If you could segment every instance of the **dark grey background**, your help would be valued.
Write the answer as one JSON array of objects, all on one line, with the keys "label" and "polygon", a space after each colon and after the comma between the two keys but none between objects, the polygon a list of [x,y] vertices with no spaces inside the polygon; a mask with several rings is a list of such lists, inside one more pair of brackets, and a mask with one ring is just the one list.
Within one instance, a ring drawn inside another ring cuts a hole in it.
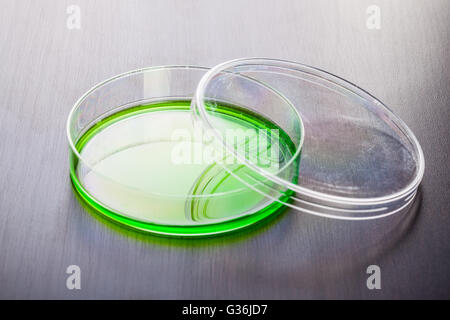
[{"label": "dark grey background", "polygon": [[[124,1],[52,1],[0,0],[0,298],[446,298],[450,298],[449,126],[450,0],[352,1]],[[115,225],[84,209],[75,197],[70,186],[65,122],[71,106],[81,94],[99,81],[129,70],[152,65],[185,64],[212,66],[222,61],[245,56],[263,56],[293,60],[328,70],[361,86],[390,106],[414,131],[424,150],[426,167],[419,200],[410,214],[371,222],[343,222],[288,212],[270,223],[232,235],[202,240],[172,240],[137,233]],[[66,290],[66,267],[72,264],[80,265],[82,273],[82,290]],[[366,267],[371,264],[380,265],[382,274],[382,289],[370,291],[366,286]],[[81,6],[81,30],[68,30],[66,7],[72,3]],[[381,30],[368,30],[366,9],[371,3],[381,7]]]}]

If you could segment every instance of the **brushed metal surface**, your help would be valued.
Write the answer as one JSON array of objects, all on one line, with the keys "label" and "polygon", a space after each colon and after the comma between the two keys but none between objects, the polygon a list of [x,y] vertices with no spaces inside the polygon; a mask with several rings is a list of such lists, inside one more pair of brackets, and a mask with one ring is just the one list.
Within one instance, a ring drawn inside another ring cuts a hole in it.
[{"label": "brushed metal surface", "polygon": [[[0,298],[64,298],[274,298],[450,298],[450,278],[449,133],[450,2],[445,0],[351,1],[116,1],[0,0]],[[70,187],[65,122],[71,106],[82,93],[101,80],[128,70],[151,65],[186,64],[210,66],[226,60],[246,56],[264,56],[293,60],[325,69],[357,84],[382,100],[410,126],[423,147],[427,165],[419,199],[408,215],[367,222],[345,222],[314,217],[287,211],[277,219],[260,227],[222,237],[198,240],[165,239],[134,232],[115,225],[83,208]],[[81,290],[67,290],[65,269],[73,263],[81,267]],[[382,290],[368,290],[366,269],[369,264],[380,265],[382,275]],[[381,29],[372,31],[366,27],[366,9],[371,3],[381,7]],[[66,7],[72,3],[81,7],[81,30],[68,30]]]}]

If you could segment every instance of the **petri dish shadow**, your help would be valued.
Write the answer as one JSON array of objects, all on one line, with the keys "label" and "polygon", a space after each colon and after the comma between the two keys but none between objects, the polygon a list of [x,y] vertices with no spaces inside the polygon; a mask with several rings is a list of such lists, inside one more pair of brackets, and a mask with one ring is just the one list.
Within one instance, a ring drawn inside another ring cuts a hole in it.
[{"label": "petri dish shadow", "polygon": [[[135,229],[119,223],[98,212],[82,199],[71,184],[72,194],[80,206],[97,222],[108,229],[121,236],[137,242],[146,243],[151,245],[177,247],[210,247],[213,245],[226,245],[246,241],[264,233],[278,224],[285,215],[289,214],[287,207],[283,207],[279,210],[266,218],[252,225],[236,230],[220,234],[188,238],[183,237],[159,235]],[[416,220],[421,207],[422,197],[421,187],[419,187],[416,197],[409,206],[393,216],[378,220],[383,222],[383,225],[388,225],[387,231],[383,233],[378,237],[374,237],[368,242],[362,242],[360,246],[352,246],[351,249],[344,247],[340,254],[343,260],[355,262],[355,256],[363,257],[367,257],[367,261],[379,258],[382,254],[386,254],[391,250],[403,239],[408,236],[408,231],[412,228]],[[286,234],[299,232],[302,230],[288,230],[284,229],[282,233]],[[361,254],[363,252],[377,252],[377,256],[373,255]],[[353,221],[349,222],[343,221],[348,225],[362,223]],[[324,220],[330,220],[325,218],[312,217],[313,219]],[[368,223],[373,223],[377,221],[376,219]],[[296,226],[289,224],[291,228]],[[314,240],[310,245],[314,246]],[[285,239],[290,238],[287,235]]]},{"label": "petri dish shadow", "polygon": [[[383,267],[383,262],[411,233],[418,219],[422,204],[422,192],[420,186],[417,195],[409,207],[390,217],[369,221],[342,221],[303,215],[287,210],[280,211],[255,224],[241,230],[211,237],[191,238],[179,238],[158,236],[129,228],[110,220],[90,207],[74,192],[73,201],[78,202],[86,214],[75,218],[77,237],[90,243],[93,237],[86,237],[86,232],[96,231],[100,228],[113,235],[119,235],[117,241],[130,241],[142,247],[136,250],[154,250],[157,256],[160,250],[164,255],[168,248],[175,248],[178,253],[186,252],[187,256],[195,259],[189,262],[191,270],[201,270],[202,266],[211,264],[226,265],[226,272],[236,276],[236,290],[240,293],[240,288],[253,289],[257,298],[271,298],[265,293],[277,290],[288,296],[296,295],[323,294],[326,298],[330,284],[345,286],[347,282],[361,281],[364,286],[367,277],[366,270],[368,265],[377,264]],[[220,253],[211,257],[211,251]],[[212,275],[195,275],[207,278]],[[159,262],[162,266],[166,262]],[[263,276],[265,281],[260,281]]]},{"label": "petri dish shadow", "polygon": [[286,213],[286,207],[282,207],[271,215],[255,223],[237,230],[233,230],[225,233],[210,235],[204,235],[195,237],[169,236],[148,232],[141,230],[132,228],[115,221],[100,213],[96,209],[91,207],[78,193],[71,182],[72,193],[80,206],[97,222],[108,229],[121,236],[129,239],[138,242],[161,246],[180,247],[210,247],[213,245],[227,245],[247,240],[263,233],[281,220],[282,216]]},{"label": "petri dish shadow", "polygon": [[[337,281],[344,281],[349,278],[354,279],[355,275],[359,274],[363,277],[367,277],[365,272],[368,265],[376,264],[391,253],[407,238],[417,221],[422,205],[422,194],[421,187],[419,187],[415,198],[410,205],[392,216],[370,221],[364,221],[365,225],[360,224],[363,222],[330,220],[330,223],[325,223],[325,228],[330,227],[330,232],[321,234],[311,239],[305,246],[307,248],[298,248],[299,256],[308,256],[308,259],[291,259],[292,265],[275,275],[277,285],[296,291],[300,283],[303,290],[322,290],[327,283],[333,283]],[[280,260],[288,258],[286,253],[296,249],[289,248],[284,252],[279,252],[277,256],[270,258]],[[261,267],[256,265],[254,269],[247,270],[254,273]],[[285,230],[287,234],[302,231],[292,230]]]}]

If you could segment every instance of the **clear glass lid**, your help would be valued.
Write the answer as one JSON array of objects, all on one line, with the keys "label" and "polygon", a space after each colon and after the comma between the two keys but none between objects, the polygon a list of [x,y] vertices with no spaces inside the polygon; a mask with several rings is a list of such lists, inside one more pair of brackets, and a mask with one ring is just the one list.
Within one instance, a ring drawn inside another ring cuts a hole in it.
[{"label": "clear glass lid", "polygon": [[[251,188],[268,197],[300,211],[321,216],[343,219],[358,220],[378,218],[398,212],[413,200],[424,171],[424,157],[419,143],[407,125],[377,99],[358,87],[338,77],[318,69],[292,62],[271,59],[249,58],[225,62],[209,70],[201,79],[191,106],[195,118],[200,121],[205,129],[211,131],[215,143],[220,143],[231,157],[245,166],[245,170],[230,170],[231,166],[223,163],[224,168]],[[260,157],[249,157],[248,149],[236,146],[236,140],[230,142],[228,129],[220,125],[220,116],[214,107],[217,101],[236,105],[273,122],[270,127],[275,129],[268,133],[267,127],[258,143],[280,146]],[[261,94],[253,83],[257,83],[274,91],[290,103],[278,104]]]}]

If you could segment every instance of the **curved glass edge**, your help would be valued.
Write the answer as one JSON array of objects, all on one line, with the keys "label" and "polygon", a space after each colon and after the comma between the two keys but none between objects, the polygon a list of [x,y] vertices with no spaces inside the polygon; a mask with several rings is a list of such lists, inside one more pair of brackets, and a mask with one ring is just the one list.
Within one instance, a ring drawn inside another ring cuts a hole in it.
[{"label": "curved glass edge", "polygon": [[115,222],[128,227],[164,236],[193,237],[204,237],[217,235],[242,229],[263,221],[268,217],[280,214],[285,207],[284,203],[288,201],[291,195],[290,193],[285,195],[285,199],[281,199],[272,203],[268,206],[259,211],[252,214],[227,221],[213,224],[195,226],[182,226],[166,225],[144,222],[126,217],[106,207],[90,195],[83,187],[77,177],[72,162],[76,161],[75,156],[71,151],[70,158],[71,165],[70,174],[72,184],[75,190],[85,202],[88,205],[97,212]]},{"label": "curved glass edge", "polygon": [[[264,174],[264,177],[287,188],[310,198],[308,201],[300,200],[300,201],[316,207],[325,207],[331,210],[336,210],[336,214],[325,214],[304,209],[291,203],[299,200],[296,198],[292,198],[285,204],[290,207],[302,212],[324,217],[347,220],[366,220],[379,218],[387,216],[397,212],[408,204],[413,200],[424,173],[425,162],[422,149],[416,137],[406,124],[381,102],[369,93],[352,83],[335,75],[320,69],[294,62],[285,60],[253,57],[254,58],[240,58],[224,62],[210,69],[202,78],[198,86],[193,101],[193,111],[199,115],[207,128],[211,128],[211,125],[206,117],[206,107],[203,100],[206,88],[210,80],[217,74],[221,72],[230,72],[226,69],[233,67],[237,67],[241,65],[282,65],[300,72],[305,72],[305,69],[315,75],[318,74],[327,78],[331,81],[339,85],[352,88],[366,98],[372,99],[384,109],[402,130],[417,152],[418,170],[414,181],[404,188],[404,190],[388,197],[362,199],[333,196],[325,194],[298,186],[294,186],[290,183],[270,174],[266,174],[244,159],[235,154],[235,156],[258,174]],[[356,217],[340,216],[343,211],[340,206],[351,205],[357,207],[357,211],[368,212],[367,208],[374,207],[379,207],[380,211],[384,209],[383,213],[370,216]],[[400,208],[396,207],[390,210],[391,205],[395,206],[401,202]],[[216,138],[220,140],[220,136],[216,135]]]}]

